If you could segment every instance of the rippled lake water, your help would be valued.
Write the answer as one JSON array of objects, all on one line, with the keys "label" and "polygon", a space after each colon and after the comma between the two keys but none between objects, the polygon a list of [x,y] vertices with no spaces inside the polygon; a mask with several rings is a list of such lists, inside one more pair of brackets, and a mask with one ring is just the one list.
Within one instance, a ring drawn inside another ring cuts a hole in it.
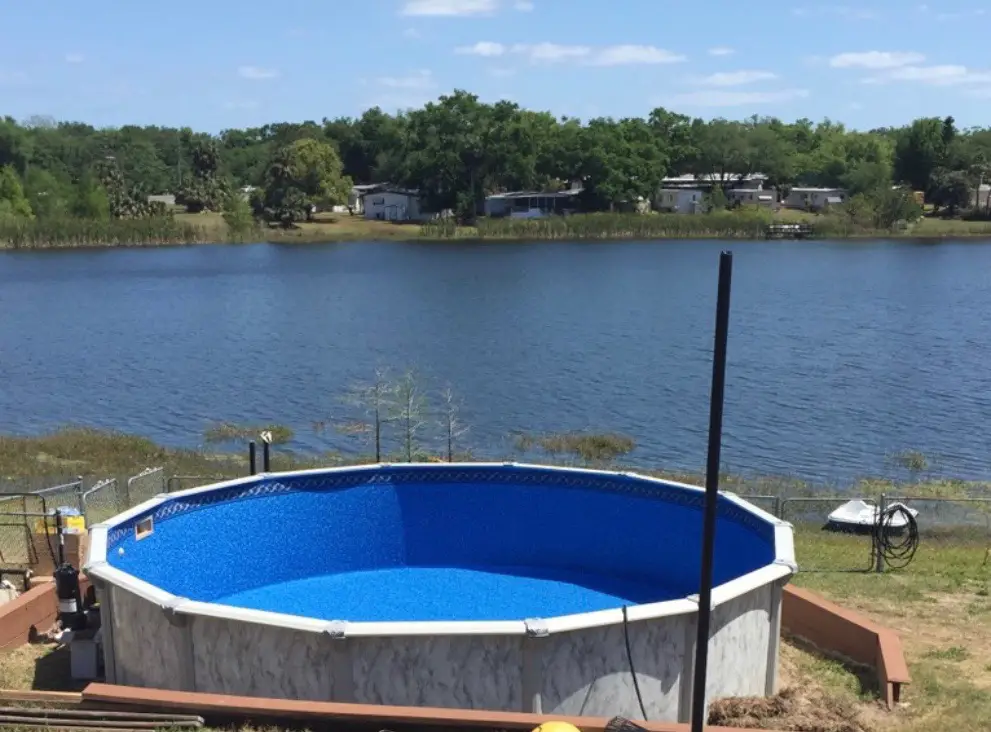
[{"label": "rippled lake water", "polygon": [[4,253],[0,255],[0,432],[34,433],[68,422],[132,431],[175,446],[197,446],[211,420],[289,423],[297,433],[292,450],[362,449],[354,439],[335,431],[313,431],[313,421],[344,422],[357,416],[340,398],[349,384],[370,378],[377,367],[417,368],[428,392],[450,384],[464,399],[463,420],[472,427],[465,440],[478,457],[512,456],[512,431],[592,430],[626,432],[638,440],[630,462],[698,471],[704,463],[718,253],[729,246],[735,258],[723,457],[726,469],[844,483],[858,476],[893,472],[891,455],[910,449],[928,454],[942,474],[971,478],[991,477],[985,428],[991,413],[991,245],[983,243],[669,242],[605,243],[363,243]]}]

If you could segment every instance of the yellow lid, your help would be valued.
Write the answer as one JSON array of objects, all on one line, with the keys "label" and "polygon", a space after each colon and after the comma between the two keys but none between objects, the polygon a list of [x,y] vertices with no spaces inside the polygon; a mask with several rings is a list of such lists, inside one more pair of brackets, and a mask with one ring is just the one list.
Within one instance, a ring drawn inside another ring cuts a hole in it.
[{"label": "yellow lid", "polygon": [[535,732],[582,732],[576,727],[569,723],[561,721],[548,721],[541,724],[532,731]]}]

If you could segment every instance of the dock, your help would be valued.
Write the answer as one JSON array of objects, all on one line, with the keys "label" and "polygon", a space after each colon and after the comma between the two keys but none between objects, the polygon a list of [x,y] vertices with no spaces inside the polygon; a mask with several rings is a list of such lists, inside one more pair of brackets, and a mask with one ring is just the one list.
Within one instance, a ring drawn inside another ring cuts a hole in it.
[{"label": "dock", "polygon": [[811,225],[806,223],[776,223],[768,226],[765,232],[766,239],[794,239],[798,240],[810,238],[813,234],[813,229]]}]

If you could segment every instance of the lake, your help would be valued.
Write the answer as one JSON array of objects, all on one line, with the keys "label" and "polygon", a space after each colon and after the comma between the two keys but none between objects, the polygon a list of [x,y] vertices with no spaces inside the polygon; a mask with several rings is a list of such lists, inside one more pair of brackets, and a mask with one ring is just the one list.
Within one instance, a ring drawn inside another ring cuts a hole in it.
[{"label": "lake", "polygon": [[867,474],[899,475],[891,456],[909,450],[924,452],[944,476],[991,478],[985,429],[991,415],[991,245],[982,243],[871,243],[666,241],[609,243],[349,243],[1,253],[0,258],[0,432],[30,434],[71,422],[138,433],[170,446],[199,446],[204,429],[215,420],[289,423],[297,433],[291,449],[367,451],[361,442],[336,430],[314,430],[314,421],[345,422],[359,417],[341,398],[351,384],[372,378],[376,368],[416,369],[428,394],[449,385],[464,399],[462,419],[471,427],[463,442],[480,458],[513,457],[513,432],[616,431],[637,438],[632,464],[699,471],[704,466],[718,255],[726,247],[735,253],[723,458],[727,471],[795,476],[841,484]]}]

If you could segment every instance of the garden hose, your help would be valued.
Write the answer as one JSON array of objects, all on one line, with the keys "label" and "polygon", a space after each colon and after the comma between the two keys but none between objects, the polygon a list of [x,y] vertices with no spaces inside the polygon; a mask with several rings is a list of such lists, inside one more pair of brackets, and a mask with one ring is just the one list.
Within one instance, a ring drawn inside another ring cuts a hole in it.
[{"label": "garden hose", "polygon": [[[915,516],[901,504],[897,504],[878,513],[871,532],[871,568],[881,570],[885,567],[893,569],[903,569],[911,563],[918,548],[920,540],[918,526]],[[908,521],[905,530],[901,532],[891,531],[894,518],[900,515]]]}]

